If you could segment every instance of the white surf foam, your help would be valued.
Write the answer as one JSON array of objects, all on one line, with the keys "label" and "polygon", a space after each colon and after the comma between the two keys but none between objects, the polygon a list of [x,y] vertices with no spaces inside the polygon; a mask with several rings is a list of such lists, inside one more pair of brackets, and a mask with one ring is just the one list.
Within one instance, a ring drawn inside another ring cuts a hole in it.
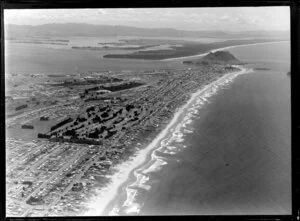
[{"label": "white surf foam", "polygon": [[[110,183],[108,189],[102,189],[97,191],[97,195],[92,198],[87,206],[89,210],[82,215],[91,216],[105,215],[103,213],[108,204],[115,198],[119,188],[128,178],[131,171],[136,171],[139,173],[148,174],[160,170],[163,166],[167,164],[167,159],[156,154],[156,152],[163,152],[166,146],[172,141],[181,142],[183,141],[183,133],[179,132],[181,127],[182,129],[183,123],[178,121],[179,117],[187,111],[195,102],[199,104],[203,101],[207,101],[206,98],[212,95],[210,88],[212,85],[217,89],[222,85],[232,81],[238,75],[250,72],[249,70],[238,66],[242,70],[235,73],[230,73],[223,76],[211,84],[205,86],[197,92],[192,94],[188,102],[176,112],[172,120],[167,126],[147,147],[138,151],[135,156],[131,157],[129,160],[114,167],[117,172],[113,175]],[[127,193],[126,205],[128,213],[138,213],[141,207],[142,206],[134,202],[137,190],[131,189],[128,185],[125,189]],[[140,165],[144,164],[148,154],[152,150],[150,164],[147,163],[147,168],[143,168],[137,169]],[[139,178],[135,173],[135,182],[140,179],[143,186],[148,180]],[[173,132],[171,138],[162,140],[171,131]],[[118,209],[113,207],[113,211],[108,214],[111,214],[117,213]],[[213,89],[214,93],[217,91]]]}]

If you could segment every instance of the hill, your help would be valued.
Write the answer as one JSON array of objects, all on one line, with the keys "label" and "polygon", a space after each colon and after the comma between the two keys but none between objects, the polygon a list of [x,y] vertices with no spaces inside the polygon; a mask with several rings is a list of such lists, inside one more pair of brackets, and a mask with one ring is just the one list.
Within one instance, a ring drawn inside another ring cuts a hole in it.
[{"label": "hill", "polygon": [[181,30],[170,28],[145,28],[125,26],[103,25],[97,25],[81,23],[60,23],[62,24],[53,23],[51,24],[47,24],[32,26],[34,25],[19,25],[9,24],[5,25],[5,35],[9,38],[15,38],[33,36],[53,36],[57,37],[80,36],[94,37],[109,36],[132,36],[155,37],[189,37],[212,38],[227,38],[225,39],[233,38],[237,39],[248,38],[256,38],[279,39],[289,39],[289,31],[263,31],[241,32],[231,32],[207,30],[193,31]]},{"label": "hill", "polygon": [[241,64],[241,62],[233,55],[227,51],[219,51],[215,52],[211,52],[202,58],[197,60],[185,61],[182,63],[187,64],[193,64],[197,65],[206,64]]}]

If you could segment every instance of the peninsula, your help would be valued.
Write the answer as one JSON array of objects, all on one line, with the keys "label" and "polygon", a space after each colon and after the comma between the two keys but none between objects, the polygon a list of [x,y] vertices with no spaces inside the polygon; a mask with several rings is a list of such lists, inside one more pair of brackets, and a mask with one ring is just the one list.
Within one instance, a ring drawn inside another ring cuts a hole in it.
[{"label": "peninsula", "polygon": [[[7,98],[6,108],[10,110],[11,115],[6,118],[7,132],[10,136],[7,140],[7,149],[8,155],[6,180],[7,184],[7,215],[12,216],[50,216],[79,215],[87,210],[86,202],[95,195],[95,191],[108,185],[115,166],[128,160],[138,150],[143,149],[157,137],[170,121],[178,109],[188,101],[193,93],[226,75],[240,71],[240,68],[226,64],[213,64],[209,65],[199,65],[195,68],[177,69],[161,69],[149,71],[111,72],[89,72],[73,76],[71,81],[68,76],[55,76],[35,75],[31,77],[26,90],[15,88]],[[28,96],[21,101],[17,101],[16,96],[24,96]],[[23,125],[30,125],[30,130],[26,128]],[[23,77],[18,75],[11,78]]]}]

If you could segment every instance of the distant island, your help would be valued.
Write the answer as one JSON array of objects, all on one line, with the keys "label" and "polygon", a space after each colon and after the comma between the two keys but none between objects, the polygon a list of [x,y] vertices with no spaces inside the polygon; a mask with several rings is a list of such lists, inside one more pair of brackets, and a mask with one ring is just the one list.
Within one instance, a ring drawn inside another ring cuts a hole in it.
[{"label": "distant island", "polygon": [[272,70],[269,68],[262,67],[258,67],[253,70]]},{"label": "distant island", "polygon": [[216,52],[211,52],[205,56],[199,59],[195,60],[193,60],[183,61],[183,64],[204,65],[213,64],[228,64],[235,65],[243,63],[241,62],[233,55],[227,51],[218,51]]},{"label": "distant island", "polygon": [[44,41],[28,40],[14,40],[11,42],[17,43],[21,43],[36,44],[42,44],[57,45],[68,45],[68,43],[59,42],[53,41]]},{"label": "distant island", "polygon": [[87,50],[141,50],[153,47],[160,46],[158,45],[153,45],[137,46],[130,46],[126,47],[114,46],[108,46],[106,45],[102,47],[85,46],[72,46],[72,49]]}]

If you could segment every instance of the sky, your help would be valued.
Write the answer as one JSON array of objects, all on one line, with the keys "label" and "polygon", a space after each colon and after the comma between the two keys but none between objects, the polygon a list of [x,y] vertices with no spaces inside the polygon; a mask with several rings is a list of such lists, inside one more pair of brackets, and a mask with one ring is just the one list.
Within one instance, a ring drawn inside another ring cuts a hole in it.
[{"label": "sky", "polygon": [[109,25],[120,25],[151,28],[173,28],[183,30],[211,30],[234,31],[263,30],[270,31],[276,30],[280,31],[285,30],[289,30],[290,18],[290,12],[289,7],[282,6],[280,7],[243,7],[203,8],[135,8],[113,9],[20,9],[16,10],[8,9],[4,10],[4,20],[5,24],[34,25],[38,25],[50,23],[83,23]]}]

